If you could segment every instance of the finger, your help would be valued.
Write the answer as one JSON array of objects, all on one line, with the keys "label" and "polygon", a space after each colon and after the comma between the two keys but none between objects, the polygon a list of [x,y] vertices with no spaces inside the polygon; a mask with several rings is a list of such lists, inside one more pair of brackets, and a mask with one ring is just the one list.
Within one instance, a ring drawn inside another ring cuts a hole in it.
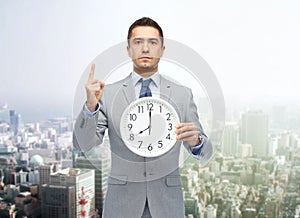
[{"label": "finger", "polygon": [[177,134],[189,131],[197,131],[197,127],[192,123],[188,123],[190,124],[184,124],[178,127],[176,131]]},{"label": "finger", "polygon": [[189,126],[193,126],[195,124],[191,122],[192,123],[178,123],[176,126],[177,129],[179,129],[183,127]]},{"label": "finger", "polygon": [[93,85],[89,85],[88,88],[89,91],[100,91],[100,87],[99,84],[95,84]]},{"label": "finger", "polygon": [[89,82],[93,81],[94,77],[95,65],[94,62],[91,67],[90,74],[89,72],[88,82]]},{"label": "finger", "polygon": [[178,140],[186,140],[190,138],[192,138],[198,136],[198,132],[196,131],[188,131],[177,135]]},{"label": "finger", "polygon": [[104,82],[100,82],[100,90],[103,90],[105,85],[105,83]]}]

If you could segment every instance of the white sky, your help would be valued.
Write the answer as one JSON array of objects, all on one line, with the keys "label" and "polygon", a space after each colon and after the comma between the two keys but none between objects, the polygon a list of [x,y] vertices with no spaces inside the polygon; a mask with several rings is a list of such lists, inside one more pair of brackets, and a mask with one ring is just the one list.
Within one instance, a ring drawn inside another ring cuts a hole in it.
[{"label": "white sky", "polygon": [[294,0],[254,0],[242,1],[238,0],[214,1],[195,0],[179,1],[131,1],[67,0],[63,1],[17,0],[0,0],[0,102],[6,102],[13,107],[17,107],[22,104],[37,110],[43,105],[71,106],[67,110],[71,111],[76,86],[82,74],[89,63],[104,50],[126,39],[128,27],[137,19],[144,16],[149,16],[158,22],[164,30],[165,37],[178,41],[196,50],[208,63],[215,73],[223,89],[225,98],[229,98],[233,95],[241,95],[247,97],[271,96],[279,99],[292,98],[300,98],[299,78],[300,68],[299,64],[300,56],[300,1]]}]

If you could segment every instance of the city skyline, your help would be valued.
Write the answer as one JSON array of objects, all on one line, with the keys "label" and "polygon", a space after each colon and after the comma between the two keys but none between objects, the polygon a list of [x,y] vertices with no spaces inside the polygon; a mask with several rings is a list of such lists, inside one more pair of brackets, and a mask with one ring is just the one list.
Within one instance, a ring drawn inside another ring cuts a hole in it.
[{"label": "city skyline", "polygon": [[[1,1],[0,6],[0,69],[1,75],[0,102],[6,103],[25,114],[35,113],[37,117],[45,117],[45,114],[60,116],[72,114],[72,106],[76,87],[82,74],[96,56],[105,50],[125,40],[128,27],[135,20],[143,16],[149,16],[158,21],[164,30],[165,37],[182,43],[192,48],[204,58],[213,70],[223,90],[226,104],[230,106],[233,97],[239,105],[249,101],[253,104],[265,100],[284,104],[287,100],[297,105],[300,101],[297,81],[300,68],[298,64],[300,43],[300,32],[298,27],[300,23],[300,16],[297,9],[300,3],[294,0],[285,2],[268,0],[264,1],[238,2],[233,0],[224,2],[191,1],[187,3],[162,2],[156,1],[146,7],[137,4],[133,1],[119,2],[120,7],[115,8],[115,2],[80,1],[72,2],[72,7],[66,2],[55,3],[48,1],[42,3],[31,0],[25,2],[19,1]],[[121,19],[108,19],[119,16],[120,10],[131,11],[128,15]],[[171,8],[166,16],[164,8]],[[136,6],[130,8],[131,3]]]}]

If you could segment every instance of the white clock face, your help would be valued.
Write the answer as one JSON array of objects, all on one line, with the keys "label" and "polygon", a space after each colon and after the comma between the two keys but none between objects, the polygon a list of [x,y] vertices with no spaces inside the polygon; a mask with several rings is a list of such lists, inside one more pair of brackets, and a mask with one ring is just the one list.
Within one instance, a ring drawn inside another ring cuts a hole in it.
[{"label": "white clock face", "polygon": [[161,99],[152,97],[144,97],[132,102],[127,108],[122,115],[120,123],[120,130],[122,139],[128,148],[133,152],[141,156],[148,157],[155,157],[166,153],[175,145],[176,141],[175,125],[180,122],[176,110],[167,102]]}]

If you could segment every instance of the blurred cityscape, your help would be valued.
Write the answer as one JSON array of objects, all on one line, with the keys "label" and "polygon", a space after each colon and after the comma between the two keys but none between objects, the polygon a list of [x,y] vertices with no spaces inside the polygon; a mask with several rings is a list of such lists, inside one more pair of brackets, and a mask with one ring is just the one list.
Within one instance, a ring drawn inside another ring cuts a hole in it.
[{"label": "blurred cityscape", "polygon": [[[181,158],[186,159],[180,167],[185,201],[185,213],[187,218],[213,218],[217,217],[226,218],[300,218],[300,108],[291,108],[277,105],[268,110],[228,110],[226,120],[222,143],[214,142],[214,147],[217,151],[212,161],[204,167],[195,159],[182,154]],[[73,119],[69,117],[54,118],[38,122],[24,123],[18,111],[5,104],[0,107],[0,218],[10,217],[35,218],[39,217],[48,218],[101,217],[107,186],[107,181],[110,165],[110,155],[108,139],[106,137],[103,144],[86,154],[81,153],[73,140],[72,128],[74,123]],[[204,114],[201,120],[204,124],[209,123]]]}]

